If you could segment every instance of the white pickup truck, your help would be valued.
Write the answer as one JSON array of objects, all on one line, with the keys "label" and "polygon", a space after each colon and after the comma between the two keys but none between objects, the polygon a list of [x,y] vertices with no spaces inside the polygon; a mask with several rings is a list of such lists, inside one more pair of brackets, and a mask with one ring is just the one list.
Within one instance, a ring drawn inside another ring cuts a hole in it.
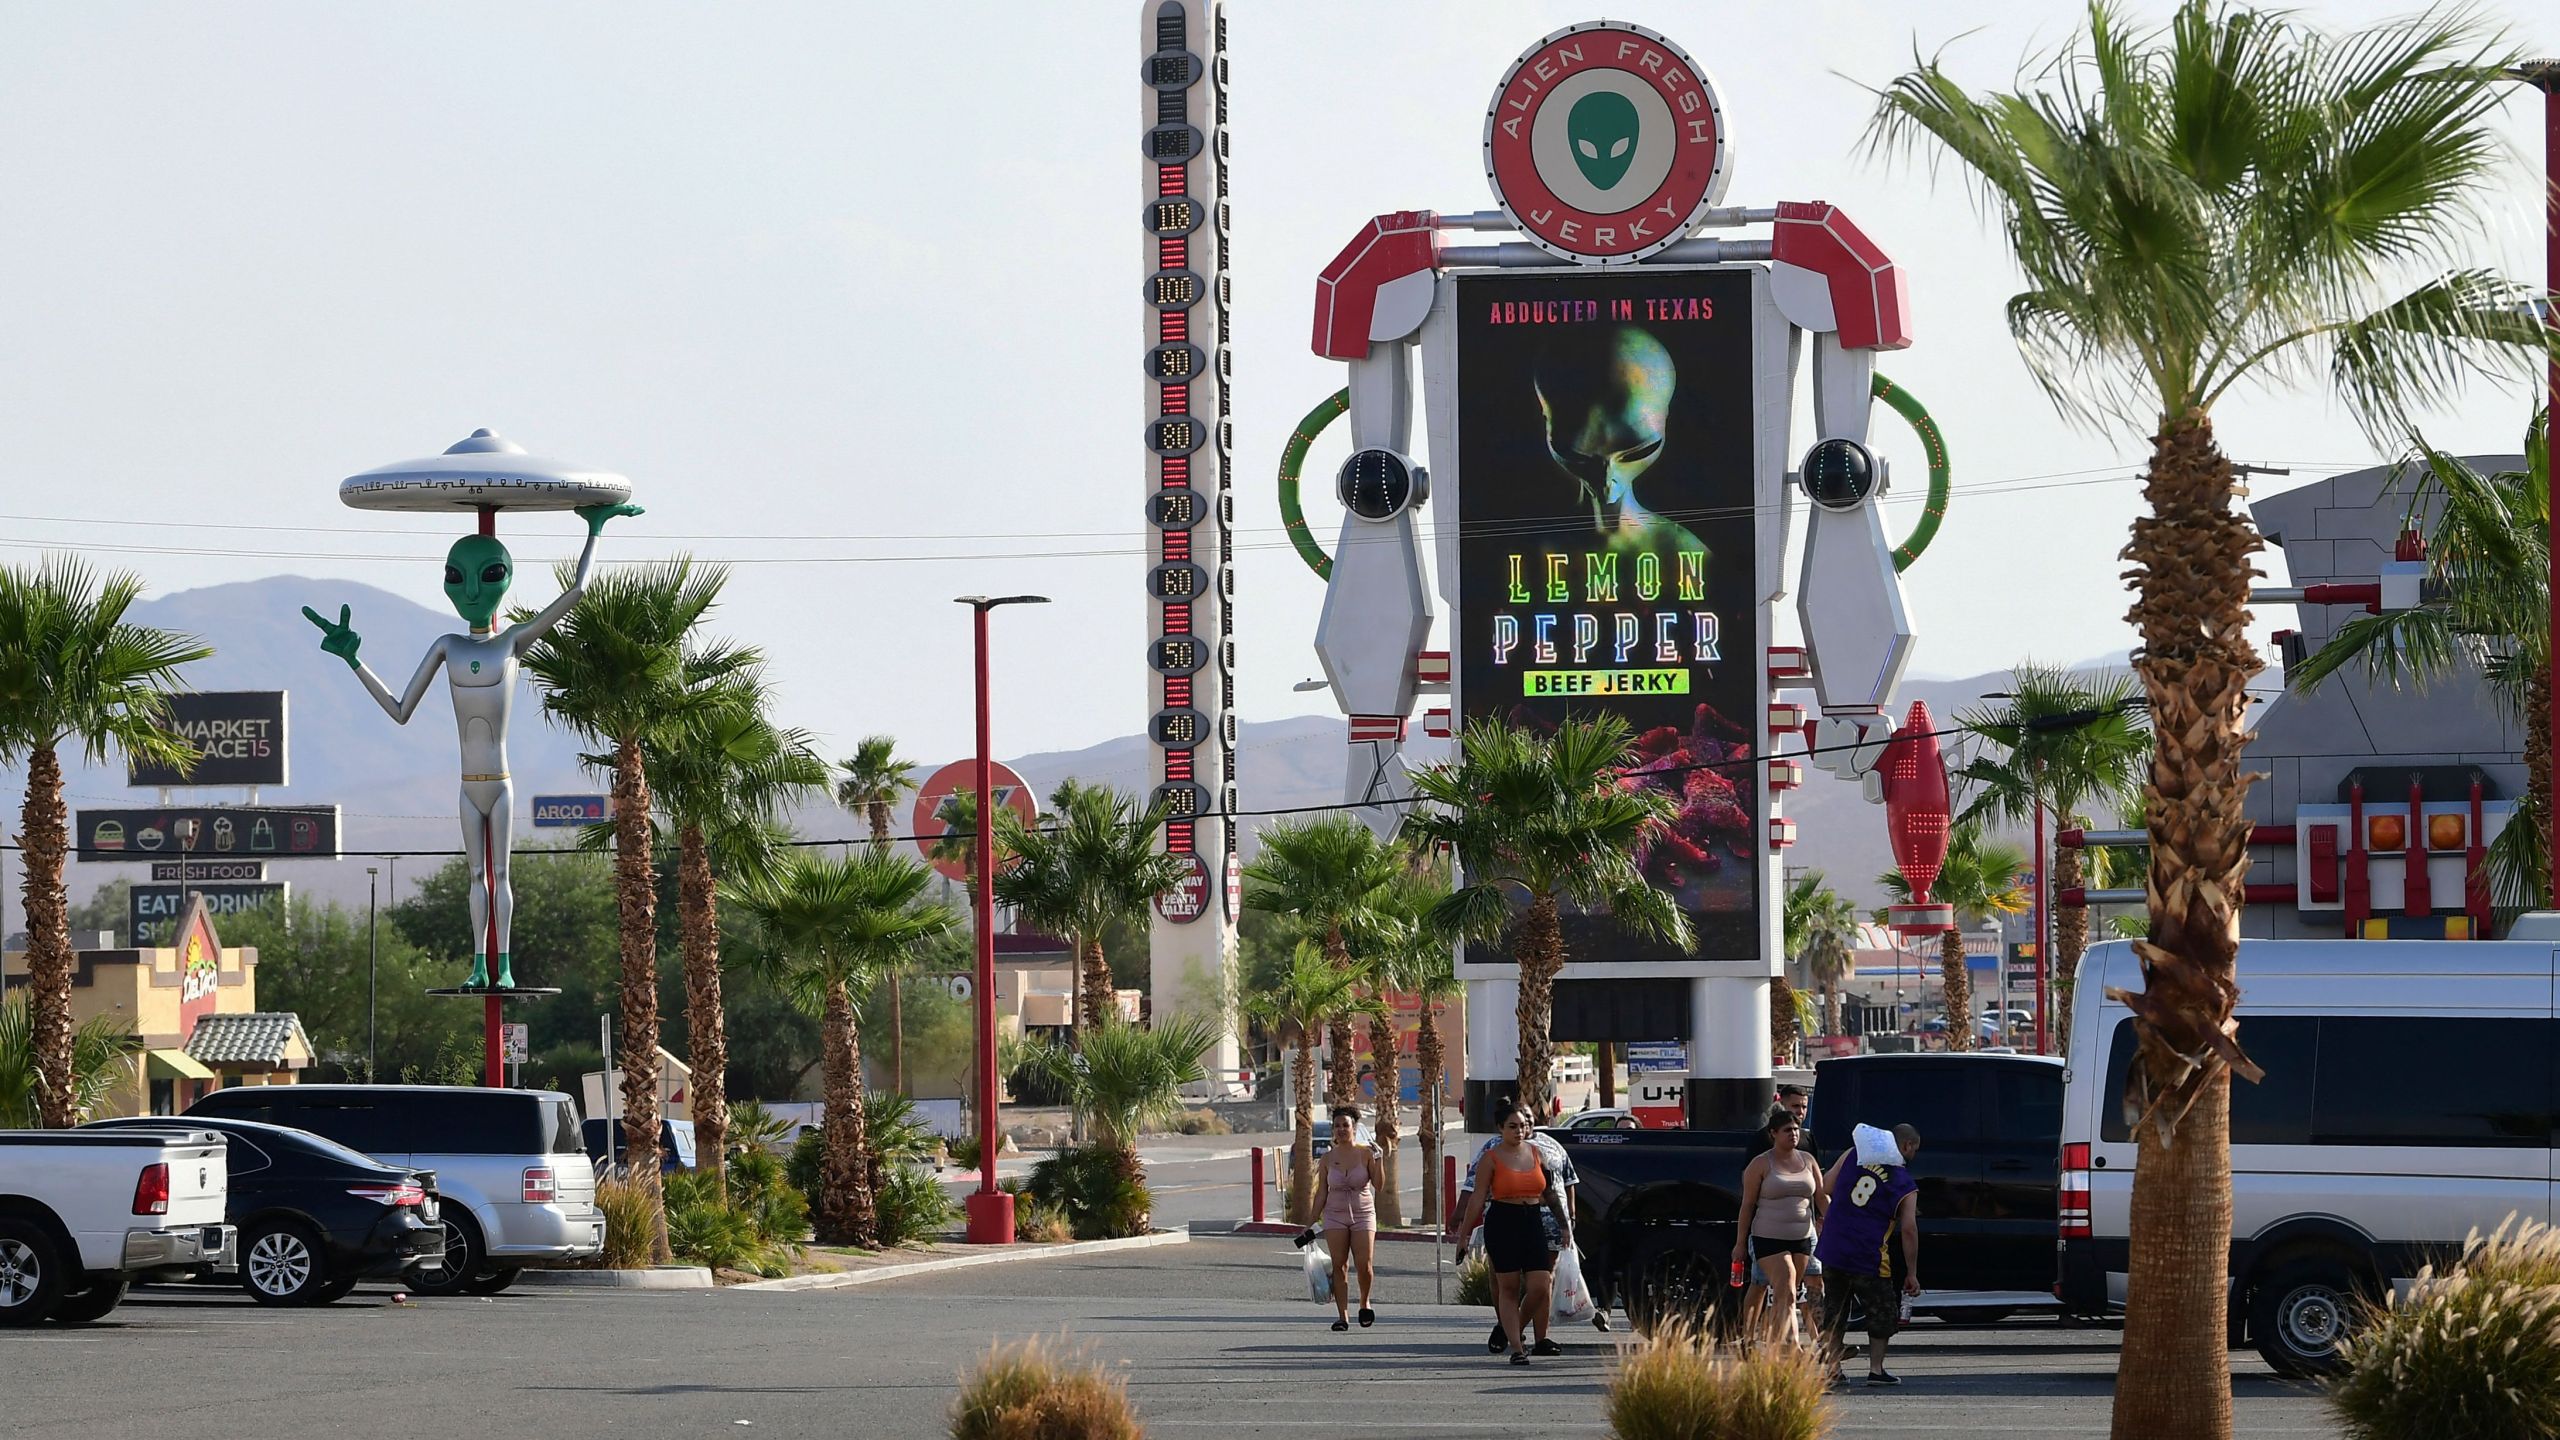
[{"label": "white pickup truck", "polygon": [[94,1131],[0,1131],[0,1327],[32,1324],[48,1318],[73,1324],[96,1320],[114,1309],[132,1282],[231,1264],[236,1233],[225,1222],[228,1180],[226,1139],[215,1132]]}]

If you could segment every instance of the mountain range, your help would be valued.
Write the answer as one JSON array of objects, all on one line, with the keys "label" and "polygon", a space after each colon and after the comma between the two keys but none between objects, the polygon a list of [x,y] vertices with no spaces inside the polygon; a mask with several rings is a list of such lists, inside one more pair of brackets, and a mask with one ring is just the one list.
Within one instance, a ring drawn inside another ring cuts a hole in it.
[{"label": "mountain range", "polygon": [[[135,621],[196,634],[216,652],[186,672],[195,689],[283,689],[289,692],[289,784],[260,792],[262,803],[339,804],[347,851],[452,851],[456,843],[456,774],[449,705],[439,684],[404,730],[391,724],[340,661],[318,649],[318,631],[299,613],[305,604],[328,615],[347,605],[367,663],[397,688],[428,644],[455,624],[451,615],[375,587],[342,581],[278,576],[148,597],[133,610]],[[1247,812],[1281,811],[1336,802],[1342,797],[1345,727],[1339,715],[1308,714],[1241,721],[1237,784]],[[1866,805],[1854,787],[1812,771],[1805,786],[1786,795],[1784,811],[1799,824],[1788,864],[1826,871],[1838,888],[1866,903],[1882,903],[1872,879],[1891,864],[1881,808]],[[580,743],[544,718],[531,684],[520,681],[510,759],[520,817],[534,794],[594,793],[604,787],[579,764]],[[1069,776],[1133,791],[1145,784],[1146,739],[1135,733],[1083,749],[1027,754],[1011,762],[1042,795]],[[277,861],[269,877],[295,882],[298,894],[362,904],[368,864],[418,875],[441,859],[422,854],[331,862]],[[127,788],[119,763],[92,767],[67,756],[73,808],[153,803],[157,792]],[[1900,701],[1925,700],[1942,722],[2007,681],[1996,675],[1907,681]],[[826,801],[802,807],[792,818],[804,837],[861,836],[862,824]],[[109,877],[148,878],[136,864],[79,864],[70,886],[75,899]],[[177,802],[230,803],[247,798],[238,790],[178,791]],[[1447,742],[1419,736],[1407,756],[1417,766],[1444,756]],[[519,823],[518,845],[545,844],[554,833]],[[907,736],[911,754],[933,755],[936,747]]]}]

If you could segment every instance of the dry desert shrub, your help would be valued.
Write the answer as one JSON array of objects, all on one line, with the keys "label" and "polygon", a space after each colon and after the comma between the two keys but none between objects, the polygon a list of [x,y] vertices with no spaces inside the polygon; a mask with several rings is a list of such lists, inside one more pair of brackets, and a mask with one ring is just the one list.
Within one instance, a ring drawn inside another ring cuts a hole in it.
[{"label": "dry desert shrub", "polygon": [[1144,1433],[1127,1398],[1125,1383],[1082,1354],[1069,1354],[1035,1338],[1012,1346],[997,1345],[963,1381],[952,1408],[951,1440],[1143,1440]]}]

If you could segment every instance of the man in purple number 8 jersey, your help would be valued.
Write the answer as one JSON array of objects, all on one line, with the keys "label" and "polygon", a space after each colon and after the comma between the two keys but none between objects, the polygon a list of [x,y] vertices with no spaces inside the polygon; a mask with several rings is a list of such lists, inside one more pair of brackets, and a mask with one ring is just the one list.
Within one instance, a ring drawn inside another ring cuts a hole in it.
[{"label": "man in purple number 8 jersey", "polygon": [[[1906,1165],[1920,1150],[1921,1137],[1915,1128],[1905,1123],[1891,1130],[1897,1153],[1891,1162],[1857,1164],[1858,1148],[1837,1158],[1827,1179],[1831,1201],[1815,1251],[1826,1272],[1824,1342],[1835,1388],[1846,1384],[1839,1371],[1844,1358],[1847,1317],[1853,1305],[1864,1310],[1869,1342],[1869,1386],[1893,1386],[1901,1382],[1884,1367],[1889,1338],[1899,1329],[1901,1296],[1919,1294],[1916,1184]],[[1893,1247],[1898,1234],[1903,1260],[1899,1276]]]}]

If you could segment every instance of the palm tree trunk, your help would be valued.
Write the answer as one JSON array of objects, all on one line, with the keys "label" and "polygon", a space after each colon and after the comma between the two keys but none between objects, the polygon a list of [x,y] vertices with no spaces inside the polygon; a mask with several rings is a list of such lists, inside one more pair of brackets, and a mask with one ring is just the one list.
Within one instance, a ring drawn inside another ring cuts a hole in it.
[{"label": "palm tree trunk", "polygon": [[30,746],[27,761],[27,791],[22,810],[23,898],[28,935],[29,1014],[37,1122],[42,1128],[69,1128],[81,1118],[74,1111],[74,1030],[69,1009],[73,959],[69,938],[64,872],[67,845],[62,772],[55,747],[49,742]]},{"label": "palm tree trunk", "polygon": [[1314,1222],[1314,1162],[1312,1144],[1314,1112],[1316,1107],[1315,1063],[1312,1029],[1300,1027],[1296,1043],[1296,1063],[1292,1071],[1293,1124],[1286,1212],[1291,1223],[1302,1225]]},{"label": "palm tree trunk", "polygon": [[655,1228],[654,1259],[661,1264],[672,1257],[667,1244],[660,1171],[659,1026],[655,940],[655,891],[649,794],[638,740],[626,737],[615,749],[613,791],[616,807],[616,867],[620,960],[620,1042],[623,1058],[621,1092],[630,1183],[647,1196]]},{"label": "palm tree trunk", "polygon": [[1399,1170],[1400,1061],[1395,1026],[1390,1016],[1372,1015],[1369,1025],[1370,1052],[1377,1093],[1373,1126],[1379,1158],[1381,1182],[1375,1200],[1377,1225],[1381,1228],[1401,1228],[1403,1224]]},{"label": "palm tree trunk", "polygon": [[[891,1032],[890,1039],[892,1085],[899,1094],[907,1092],[907,1077],[903,1055],[903,980],[894,974],[889,977],[888,1012]],[[890,807],[886,801],[872,800],[864,806],[874,848],[884,850],[890,845]]]},{"label": "palm tree trunk", "polygon": [[725,1092],[726,1045],[719,938],[716,916],[716,883],[706,842],[699,825],[686,825],[679,837],[678,882],[679,926],[686,986],[693,1117],[699,1140],[697,1151],[702,1163],[715,1176],[717,1193],[727,1196],[725,1144],[728,1120]]},{"label": "palm tree trunk", "polygon": [[2125,554],[2139,598],[2132,615],[2142,637],[2133,662],[2146,690],[2156,742],[2146,797],[2150,840],[2149,937],[2136,945],[2145,992],[2127,997],[2139,1040],[2125,1103],[2141,1122],[2131,1208],[2128,1304],[2112,1431],[2117,1440],[2163,1435],[2225,1440],[2233,1433],[2225,1309],[2232,1210],[2229,1173],[2229,1073],[2259,1076],[2237,1044],[2235,961],[2250,821],[2244,810],[2249,778],[2241,772],[2247,682],[2259,663],[2247,639],[2247,595],[2258,534],[2231,506],[2234,479],[2203,412],[2164,419],[2146,482],[2151,514],[2137,519]]},{"label": "palm tree trunk", "polygon": [[1421,1111],[1419,1134],[1423,1173],[1421,1180],[1421,1222],[1427,1229],[1444,1226],[1444,1197],[1441,1192],[1442,1110],[1439,1088],[1445,1069],[1445,1050],[1437,1028],[1438,1001],[1426,998],[1422,1003],[1417,1028],[1417,1057]]},{"label": "palm tree trunk", "polygon": [[1116,998],[1112,975],[1099,933],[1080,938],[1081,970],[1076,1021],[1079,1030],[1089,1025],[1098,1025],[1116,1013]]},{"label": "palm tree trunk", "polygon": [[1534,897],[1519,926],[1514,942],[1520,972],[1517,1020],[1516,1102],[1542,1123],[1547,1119],[1553,1060],[1551,1029],[1554,976],[1562,969],[1563,947],[1558,904],[1553,895],[1542,893]]},{"label": "palm tree trunk", "polygon": [[1949,930],[1942,938],[1942,974],[1947,1023],[1947,1042],[1949,1051],[1971,1050],[1974,1044],[1974,1025],[1968,973],[1962,935],[1959,930]]},{"label": "palm tree trunk", "polygon": [[[1330,1017],[1327,1032],[1328,1062],[1327,1105],[1358,1104],[1357,1060],[1355,1030],[1351,1017],[1346,1013]],[[1352,959],[1343,932],[1337,926],[1329,931],[1323,942],[1324,955],[1338,972],[1352,969]]]},{"label": "palm tree trunk", "polygon": [[1617,1054],[1614,1042],[1604,1040],[1595,1043],[1595,1071],[1598,1089],[1598,1104],[1602,1109],[1616,1108],[1618,1101],[1616,1078]]},{"label": "palm tree trunk", "polygon": [[1792,1066],[1800,1033],[1793,987],[1783,975],[1771,979],[1770,1039],[1773,1064]]},{"label": "palm tree trunk", "polygon": [[1820,986],[1824,1031],[1825,1036],[1836,1036],[1842,1034],[1840,997],[1836,985],[1826,982]]},{"label": "palm tree trunk", "polygon": [[[848,987],[840,980],[829,982],[825,993],[822,1034],[825,1075],[820,1194],[813,1197],[814,1237],[822,1244],[871,1248],[877,1244],[875,1198],[869,1179],[867,1138],[865,1134],[857,1022]],[[981,1162],[992,1166],[993,1156]]]},{"label": "palm tree trunk", "polygon": [[[2047,977],[2051,1013],[2047,1039],[2052,1052],[2067,1054],[2078,965],[2087,948],[2091,931],[2090,911],[2082,906],[2058,906],[2053,910],[2054,952]],[[2054,885],[2057,891],[2075,890],[2084,884],[2083,856],[2077,848],[2057,847],[2053,859]],[[2064,822],[2073,826],[2083,823],[2075,818]]]}]

